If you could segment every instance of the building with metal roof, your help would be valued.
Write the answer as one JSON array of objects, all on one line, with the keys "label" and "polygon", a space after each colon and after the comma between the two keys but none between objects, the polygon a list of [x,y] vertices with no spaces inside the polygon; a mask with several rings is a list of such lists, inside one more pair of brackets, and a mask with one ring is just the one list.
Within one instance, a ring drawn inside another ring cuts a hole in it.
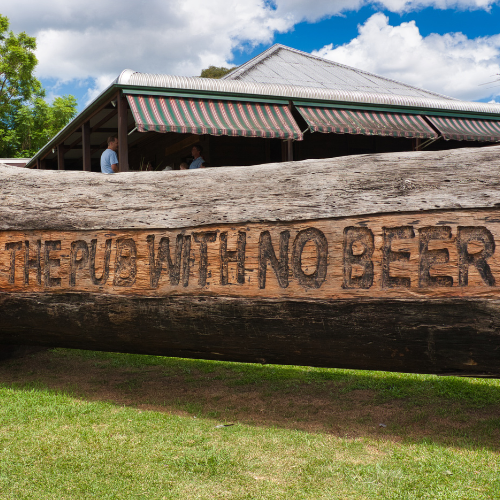
[{"label": "building with metal roof", "polygon": [[177,168],[180,162],[189,159],[192,144],[203,145],[203,156],[210,166],[246,165],[296,159],[317,158],[356,154],[431,148],[440,149],[485,144],[500,141],[500,105],[463,101],[414,87],[280,45],[275,45],[219,80],[144,73],[126,70],[30,160],[28,167],[100,171],[99,158],[106,145],[106,136],[115,135],[119,138],[119,157],[120,171],[170,167]]},{"label": "building with metal roof", "polygon": [[276,44],[244,64],[222,77],[223,80],[296,86],[345,91],[356,91],[375,94],[383,94],[433,99],[441,99],[456,100],[456,99],[373,74],[362,70],[344,65],[279,44]]}]

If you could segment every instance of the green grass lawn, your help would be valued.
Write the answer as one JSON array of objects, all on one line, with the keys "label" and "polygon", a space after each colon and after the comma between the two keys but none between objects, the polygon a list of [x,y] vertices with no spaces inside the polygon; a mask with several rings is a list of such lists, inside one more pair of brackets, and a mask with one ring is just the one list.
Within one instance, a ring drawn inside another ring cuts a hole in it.
[{"label": "green grass lawn", "polygon": [[500,380],[445,377],[288,366],[242,364],[58,349],[0,362],[0,499],[421,499],[500,499]]}]

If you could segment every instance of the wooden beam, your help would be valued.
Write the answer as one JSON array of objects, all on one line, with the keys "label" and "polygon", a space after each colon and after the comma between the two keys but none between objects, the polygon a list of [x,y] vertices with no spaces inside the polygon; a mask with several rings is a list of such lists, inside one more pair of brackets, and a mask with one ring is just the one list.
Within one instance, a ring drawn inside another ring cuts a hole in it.
[{"label": "wooden beam", "polygon": [[201,136],[197,135],[192,136],[184,139],[178,142],[173,144],[165,149],[165,156],[169,155],[174,154],[195,144],[199,142]]},{"label": "wooden beam", "polygon": [[82,147],[83,153],[82,157],[83,163],[83,170],[90,172],[91,170],[91,152],[90,137],[91,133],[90,128],[90,122],[86,121],[82,126]]},{"label": "wooden beam", "polygon": [[136,146],[144,141],[152,135],[156,133],[157,132],[143,132],[145,133],[140,133],[140,137],[133,142],[132,141],[129,145],[129,149]]},{"label": "wooden beam", "polygon": [[118,97],[117,101],[118,115],[118,138],[119,144],[118,148],[119,170],[123,172],[129,170],[128,157],[128,103],[126,97],[122,95]]},{"label": "wooden beam", "polygon": [[[104,109],[112,109],[114,110],[110,113],[102,120],[97,124],[93,127],[98,127],[103,124],[114,116],[117,112],[117,110],[109,105],[109,101],[108,103],[101,106],[96,110],[89,116],[88,121],[98,113]],[[66,151],[68,151],[81,142],[81,136],[68,146],[66,146]],[[62,141],[63,142],[69,138],[72,134],[78,132],[78,128],[67,135]],[[115,94],[110,100],[114,100],[118,98],[118,94]],[[50,149],[42,158],[42,159],[46,157],[50,153]]]},{"label": "wooden beam", "polygon": [[[115,108],[111,113],[107,114],[104,118],[93,127],[90,130],[91,134],[97,131],[100,126],[108,121],[112,118],[117,114],[117,110]],[[72,149],[80,149],[76,146],[82,141],[82,137],[80,136],[72,143],[67,147],[66,151],[68,151]],[[106,129],[106,130],[116,134],[118,129],[114,128],[108,128],[110,129]]]},{"label": "wooden beam", "polygon": [[[113,113],[108,114],[109,119],[117,112],[115,108],[113,108],[110,102],[118,98],[119,94],[118,93],[111,97],[110,101],[107,102],[98,107],[88,118],[89,121],[97,114],[104,109],[113,109]],[[38,158],[41,160],[45,159],[51,153],[51,149],[49,149],[41,156]],[[77,140],[72,143],[69,147],[67,146],[68,151],[71,149],[81,141],[81,136]],[[77,129],[68,134],[61,142],[62,143],[70,137]],[[95,126],[99,126],[106,122],[102,121]]]},{"label": "wooden beam", "polygon": [[[105,143],[95,144],[94,144],[90,146],[92,149],[92,154],[99,149],[102,145],[102,144],[106,144],[106,141],[103,142]],[[84,146],[80,145],[76,145],[78,146],[74,146],[70,149],[75,150],[82,150]],[[65,150],[65,154],[69,152],[70,150],[66,145]]]},{"label": "wooden beam", "polygon": [[88,118],[89,121],[91,119],[102,110],[113,109],[116,113],[116,108],[112,107],[110,104],[111,101],[116,100],[120,93],[116,93],[116,94],[112,96],[108,102],[102,105],[93,112]]},{"label": "wooden beam", "polygon": [[[82,140],[81,136],[80,136],[68,146],[66,146],[66,151],[68,151],[72,149],[75,149],[75,146],[81,142]],[[77,131],[73,132],[76,133]]]},{"label": "wooden beam", "polygon": [[40,159],[37,159],[36,162],[36,168],[39,169],[41,168],[40,163],[41,163]]},{"label": "wooden beam", "polygon": [[117,128],[115,127],[106,127],[96,128],[95,126],[93,127],[92,128],[92,133],[103,133],[116,134],[117,132]]},{"label": "wooden beam", "polygon": [[[118,111],[115,107],[112,112],[109,113],[102,119],[92,127],[91,131],[92,133],[97,132],[98,132],[100,127],[106,123],[118,113]],[[116,133],[118,129],[114,128],[109,128],[105,129],[102,129],[108,131],[111,133]]]},{"label": "wooden beam", "polygon": [[58,170],[65,170],[64,163],[64,152],[65,154],[64,144],[61,144],[57,146],[57,154]]}]

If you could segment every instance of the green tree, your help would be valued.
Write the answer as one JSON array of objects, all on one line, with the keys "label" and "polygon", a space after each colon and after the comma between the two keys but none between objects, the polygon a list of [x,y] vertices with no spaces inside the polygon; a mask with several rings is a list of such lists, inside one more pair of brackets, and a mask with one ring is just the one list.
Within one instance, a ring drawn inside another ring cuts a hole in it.
[{"label": "green tree", "polygon": [[5,149],[6,156],[19,157],[31,157],[40,149],[75,116],[77,103],[76,98],[70,95],[55,98],[51,105],[46,102],[43,98],[39,97],[35,99],[28,105],[21,106],[13,118],[13,127],[5,135],[7,146]]},{"label": "green tree", "polygon": [[9,31],[9,21],[7,17],[0,14],[0,118],[11,112],[13,107],[19,106],[30,99],[34,96],[38,96],[42,90],[40,83],[33,74],[37,61],[34,51],[36,48],[36,38],[28,36],[24,31],[16,35],[11,31]]},{"label": "green tree", "polygon": [[71,119],[75,116],[77,103],[73,96],[57,97],[51,105],[44,100],[45,93],[40,82],[33,74],[38,61],[34,52],[36,48],[36,39],[23,32],[16,35],[9,28],[9,21],[7,17],[0,14],[0,157],[30,157],[37,151]]},{"label": "green tree", "polygon": [[232,71],[237,68],[230,68],[222,67],[210,66],[207,68],[202,70],[200,76],[204,78],[209,78],[218,79],[224,76]]}]

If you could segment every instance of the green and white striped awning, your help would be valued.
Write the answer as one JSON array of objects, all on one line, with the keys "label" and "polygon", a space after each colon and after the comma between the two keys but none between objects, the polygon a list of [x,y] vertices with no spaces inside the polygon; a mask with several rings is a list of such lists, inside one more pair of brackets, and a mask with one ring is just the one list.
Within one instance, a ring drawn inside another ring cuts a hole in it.
[{"label": "green and white striped awning", "polygon": [[482,120],[462,118],[427,116],[427,118],[441,133],[445,140],[455,140],[496,142],[500,141],[500,121],[488,120]]},{"label": "green and white striped awning", "polygon": [[437,134],[421,115],[368,111],[363,110],[341,109],[311,106],[296,105],[297,109],[305,120],[312,132],[357,134],[413,138],[438,138]]},{"label": "green and white striped awning", "polygon": [[148,131],[219,135],[290,139],[302,140],[302,134],[286,104],[243,102],[205,99],[140,95],[126,95],[133,114],[138,131],[143,132]]}]

